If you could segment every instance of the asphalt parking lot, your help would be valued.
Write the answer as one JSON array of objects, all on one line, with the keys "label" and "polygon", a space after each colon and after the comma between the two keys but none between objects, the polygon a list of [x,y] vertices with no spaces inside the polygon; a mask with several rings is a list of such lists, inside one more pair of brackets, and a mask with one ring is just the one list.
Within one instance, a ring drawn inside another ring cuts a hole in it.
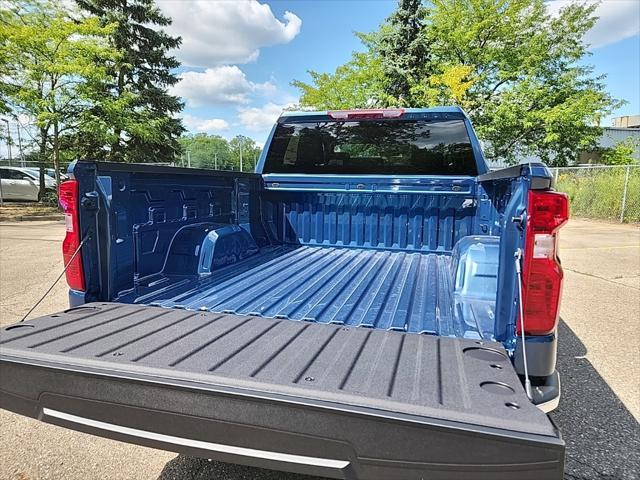
[{"label": "asphalt parking lot", "polygon": [[[561,251],[566,277],[560,332],[559,368],[562,377],[563,395],[560,408],[551,416],[561,429],[567,444],[566,479],[640,479],[640,297],[640,231],[639,227],[573,219],[562,231]],[[116,479],[263,480],[301,480],[306,477],[250,469],[190,458],[86,435],[0,411],[0,478],[21,480],[52,479],[84,480],[102,478]],[[61,240],[64,234],[64,224],[59,222],[0,223],[0,324],[5,325],[19,320],[62,271]],[[66,308],[66,286],[62,280],[46,300],[33,312],[34,316]]]}]

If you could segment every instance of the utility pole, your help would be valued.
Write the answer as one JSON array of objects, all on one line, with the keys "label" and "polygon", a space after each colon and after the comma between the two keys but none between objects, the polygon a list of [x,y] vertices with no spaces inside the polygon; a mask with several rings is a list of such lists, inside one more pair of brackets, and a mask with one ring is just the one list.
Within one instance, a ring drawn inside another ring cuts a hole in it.
[{"label": "utility pole", "polygon": [[240,142],[239,150],[240,148],[240,172],[244,171],[243,170],[243,153],[242,149],[243,143],[242,137],[239,138]]},{"label": "utility pole", "polygon": [[21,126],[19,122],[17,122],[17,131],[18,141],[19,151],[21,163],[21,167],[25,168],[25,163],[24,156],[21,139],[21,134],[20,130]]},{"label": "utility pole", "polygon": [[191,168],[191,153],[189,150],[185,153],[187,153],[187,164],[188,168]]},{"label": "utility pole", "polygon": [[12,165],[12,159],[11,142],[12,144],[10,129],[10,124],[8,120],[3,118],[2,121],[6,122],[7,130],[7,140],[6,145],[7,143],[8,153],[9,165]]}]

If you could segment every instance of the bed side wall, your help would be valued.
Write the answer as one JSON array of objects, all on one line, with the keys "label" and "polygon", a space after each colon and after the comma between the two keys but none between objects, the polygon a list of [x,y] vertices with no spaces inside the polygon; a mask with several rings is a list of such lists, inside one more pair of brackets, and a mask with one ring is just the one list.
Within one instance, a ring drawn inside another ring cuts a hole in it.
[{"label": "bed side wall", "polygon": [[[259,175],[139,165],[79,162],[73,167],[73,174],[79,183],[81,210],[81,225],[83,230],[92,232],[90,240],[83,249],[87,290],[85,301],[112,300],[122,292],[134,288],[136,281],[161,272],[165,268],[171,249],[175,254],[176,246],[173,241],[176,236],[194,226],[213,229],[236,224],[250,231],[258,246],[269,242],[260,220],[258,195],[261,181]],[[190,248],[187,241],[182,248]]]}]

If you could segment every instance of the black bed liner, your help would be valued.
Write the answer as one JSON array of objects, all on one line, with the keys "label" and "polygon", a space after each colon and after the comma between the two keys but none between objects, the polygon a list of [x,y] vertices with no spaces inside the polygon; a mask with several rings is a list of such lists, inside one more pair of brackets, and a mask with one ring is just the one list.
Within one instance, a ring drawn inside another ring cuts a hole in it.
[{"label": "black bed liner", "polygon": [[554,424],[528,400],[500,344],[398,332],[144,306],[102,303],[88,305],[3,329],[0,335],[0,407],[45,421],[112,438],[237,463],[347,479],[471,478],[562,478],[564,445]]}]

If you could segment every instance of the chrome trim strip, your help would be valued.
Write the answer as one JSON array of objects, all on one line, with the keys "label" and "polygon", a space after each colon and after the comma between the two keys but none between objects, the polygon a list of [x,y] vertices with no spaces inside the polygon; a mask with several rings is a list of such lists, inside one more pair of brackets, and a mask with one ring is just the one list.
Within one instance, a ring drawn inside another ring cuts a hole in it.
[{"label": "chrome trim strip", "polygon": [[216,452],[235,455],[269,460],[287,463],[313,466],[340,470],[345,468],[351,463],[347,461],[298,455],[254,449],[221,444],[190,439],[136,429],[90,419],[51,409],[45,407],[42,411],[45,416],[55,418],[69,422],[83,425],[98,429],[155,441]]}]

